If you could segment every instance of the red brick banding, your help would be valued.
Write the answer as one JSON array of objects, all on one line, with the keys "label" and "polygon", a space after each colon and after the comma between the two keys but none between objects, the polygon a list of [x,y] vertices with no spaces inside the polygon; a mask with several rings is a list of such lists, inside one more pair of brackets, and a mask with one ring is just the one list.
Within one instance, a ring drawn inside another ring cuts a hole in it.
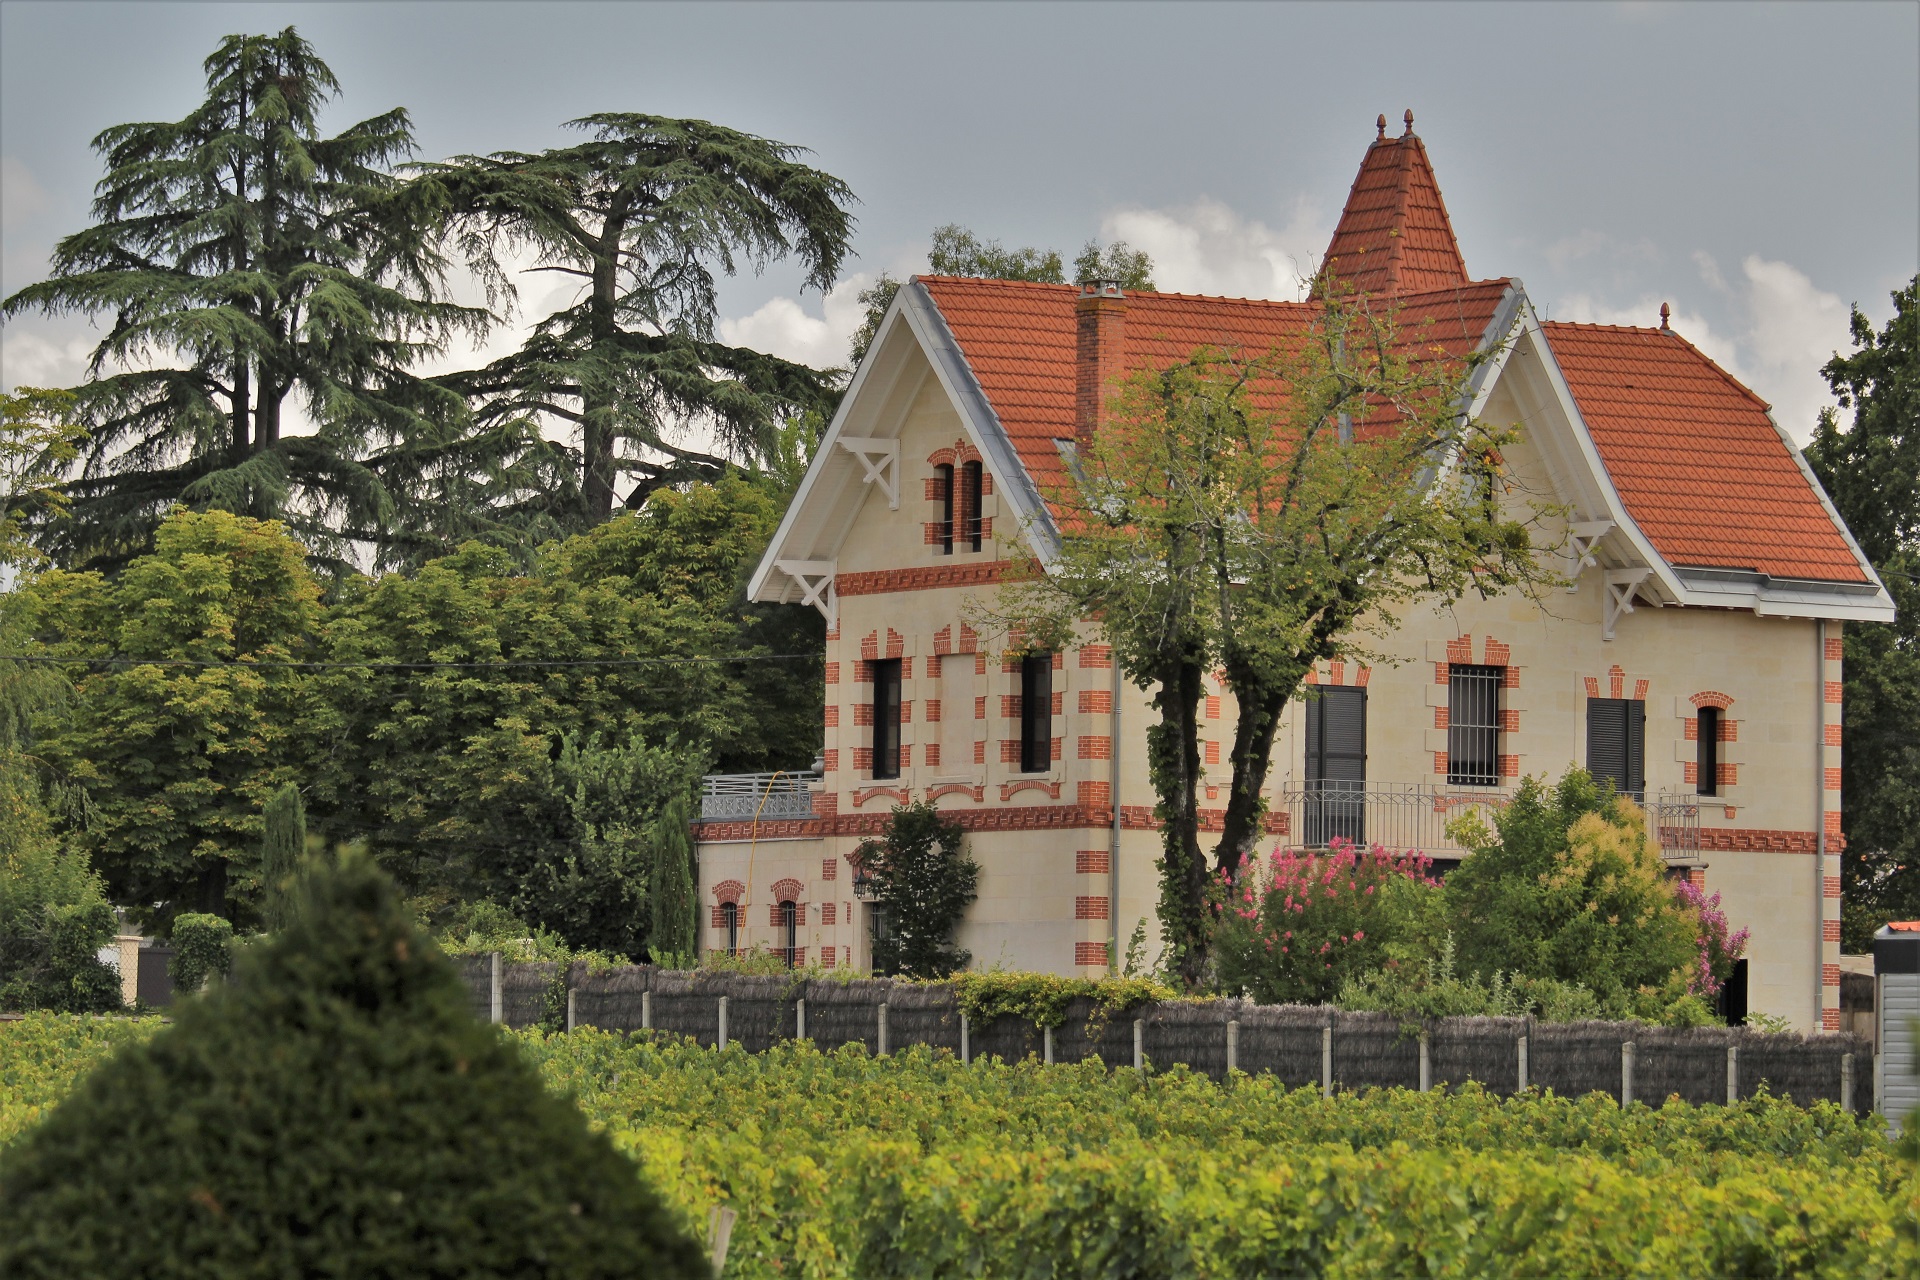
[{"label": "red brick banding", "polygon": [[946,563],[908,568],[836,574],[833,590],[842,598],[944,588],[989,585],[998,583],[1008,571],[1010,562],[1003,560]]}]

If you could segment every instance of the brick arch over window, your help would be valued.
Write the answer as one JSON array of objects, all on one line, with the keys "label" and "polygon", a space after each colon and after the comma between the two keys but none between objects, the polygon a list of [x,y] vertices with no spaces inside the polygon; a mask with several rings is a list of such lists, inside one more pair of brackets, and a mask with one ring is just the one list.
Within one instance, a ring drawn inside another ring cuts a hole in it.
[{"label": "brick arch over window", "polygon": [[936,450],[929,455],[927,460],[930,465],[958,465],[970,461],[983,461],[983,456],[965,438],[956,441],[954,445]]},{"label": "brick arch over window", "polygon": [[1712,707],[1724,710],[1730,707],[1736,699],[1721,692],[1708,690],[1695,693],[1688,698],[1691,704],[1697,708]]},{"label": "brick arch over window", "polygon": [[1633,701],[1646,701],[1651,680],[1644,678],[1631,678],[1620,665],[1614,664],[1604,677],[1586,676],[1583,680],[1587,697],[1595,698],[1629,699]]},{"label": "brick arch over window", "polygon": [[1343,660],[1335,659],[1322,664],[1317,664],[1307,672],[1302,683],[1309,685],[1325,685],[1339,687],[1367,687],[1370,681],[1371,668],[1364,664],[1350,664]]},{"label": "brick arch over window", "polygon": [[799,901],[804,891],[804,884],[788,877],[775,883],[772,887],[773,896],[777,902]]},{"label": "brick arch over window", "polygon": [[727,880],[716,884],[711,891],[717,902],[738,904],[744,896],[745,887],[742,882],[735,880]]}]

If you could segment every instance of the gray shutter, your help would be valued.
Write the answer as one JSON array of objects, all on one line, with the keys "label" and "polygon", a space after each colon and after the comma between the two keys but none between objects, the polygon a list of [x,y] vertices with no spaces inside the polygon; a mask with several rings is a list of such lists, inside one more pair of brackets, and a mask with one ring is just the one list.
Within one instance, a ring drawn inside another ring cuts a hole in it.
[{"label": "gray shutter", "polygon": [[1638,797],[1644,793],[1645,702],[1636,700],[1605,698],[1588,698],[1587,769],[1597,783],[1612,782],[1616,791]]},{"label": "gray shutter", "polygon": [[1306,777],[1310,781],[1363,783],[1366,777],[1366,691],[1362,688],[1322,687],[1306,703]]}]

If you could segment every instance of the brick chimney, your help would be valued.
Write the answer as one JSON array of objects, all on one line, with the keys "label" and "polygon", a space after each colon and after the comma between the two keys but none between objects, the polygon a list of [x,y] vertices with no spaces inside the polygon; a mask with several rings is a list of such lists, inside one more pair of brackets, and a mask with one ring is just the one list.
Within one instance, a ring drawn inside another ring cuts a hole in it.
[{"label": "brick chimney", "polygon": [[1114,281],[1095,281],[1082,284],[1076,302],[1076,438],[1083,443],[1090,442],[1096,429],[1105,422],[1114,382],[1123,371],[1126,298],[1119,284]]}]

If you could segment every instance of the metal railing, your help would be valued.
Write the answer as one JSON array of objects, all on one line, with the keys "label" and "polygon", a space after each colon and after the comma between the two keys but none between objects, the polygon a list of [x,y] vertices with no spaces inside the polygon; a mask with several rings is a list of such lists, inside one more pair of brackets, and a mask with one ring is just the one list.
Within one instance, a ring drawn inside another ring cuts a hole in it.
[{"label": "metal railing", "polygon": [[[1447,832],[1452,821],[1477,809],[1491,826],[1493,812],[1511,800],[1512,788],[1328,781],[1279,785],[1272,811],[1286,818],[1279,846],[1292,849],[1322,848],[1338,837],[1363,845],[1377,843],[1390,850],[1415,850],[1435,858],[1458,859],[1470,852]],[[1667,862],[1691,862],[1701,857],[1698,799],[1689,795],[1657,794],[1643,801]]]},{"label": "metal railing", "polygon": [[817,780],[811,772],[769,773],[706,775],[702,781],[701,816],[703,820],[785,820],[814,817],[812,784]]}]

